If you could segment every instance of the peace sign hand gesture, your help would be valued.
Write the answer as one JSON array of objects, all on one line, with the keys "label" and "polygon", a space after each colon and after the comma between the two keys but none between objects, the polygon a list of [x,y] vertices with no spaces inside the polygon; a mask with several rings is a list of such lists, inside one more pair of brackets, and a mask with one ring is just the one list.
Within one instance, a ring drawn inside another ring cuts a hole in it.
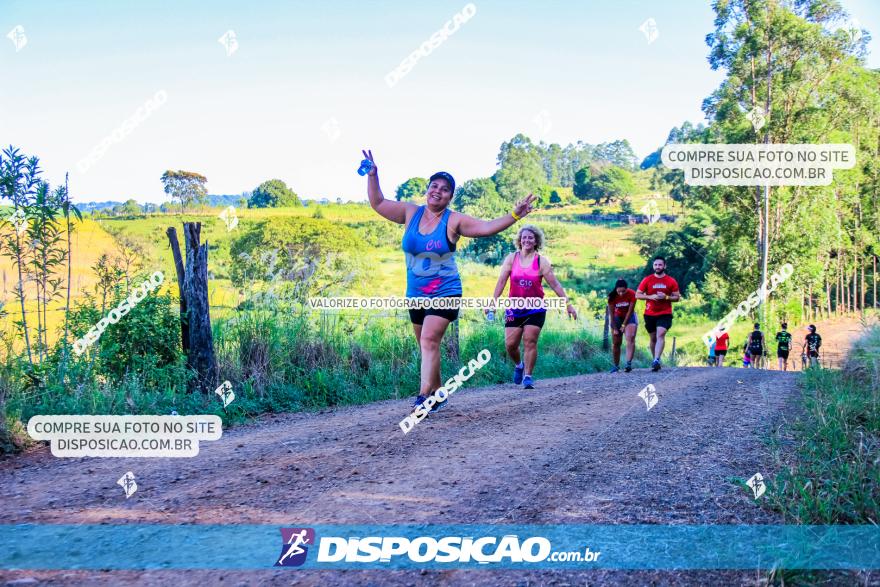
[{"label": "peace sign hand gesture", "polygon": [[514,211],[515,215],[521,218],[524,217],[533,210],[532,203],[536,200],[536,196],[530,193],[528,197],[520,201],[515,204]]},{"label": "peace sign hand gesture", "polygon": [[372,165],[371,170],[366,174],[369,176],[377,176],[377,166],[373,157],[371,150],[362,150],[363,155],[365,159],[371,161]]}]

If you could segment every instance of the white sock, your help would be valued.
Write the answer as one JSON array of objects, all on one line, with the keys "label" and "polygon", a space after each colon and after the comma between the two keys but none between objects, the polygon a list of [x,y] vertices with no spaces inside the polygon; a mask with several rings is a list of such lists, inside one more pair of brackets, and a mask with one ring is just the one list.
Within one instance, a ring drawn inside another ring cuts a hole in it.
[{"label": "white sock", "polygon": [[521,360],[515,367],[521,369],[524,368],[524,364]]}]

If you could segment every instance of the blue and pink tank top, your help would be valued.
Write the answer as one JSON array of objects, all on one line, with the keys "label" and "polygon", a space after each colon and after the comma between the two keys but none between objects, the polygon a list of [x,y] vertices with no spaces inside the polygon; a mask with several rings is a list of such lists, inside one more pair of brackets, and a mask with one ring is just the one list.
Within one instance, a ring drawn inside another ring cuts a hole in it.
[{"label": "blue and pink tank top", "polygon": [[[520,266],[520,253],[516,252],[514,256],[510,277],[509,297],[538,298],[544,298],[544,291],[542,285],[542,277],[540,271],[540,256],[536,253],[529,268]],[[540,312],[547,312],[542,308],[540,309],[523,309],[525,310],[514,309],[508,310],[513,316],[518,317]]]},{"label": "blue and pink tank top", "polygon": [[419,224],[427,206],[421,205],[413,216],[403,236],[402,247],[405,254],[407,271],[407,284],[406,297],[442,297],[462,295],[462,284],[454,257],[455,245],[448,240],[447,231],[448,220],[451,213],[448,208],[444,211],[439,223],[430,234],[424,235],[419,232]]}]

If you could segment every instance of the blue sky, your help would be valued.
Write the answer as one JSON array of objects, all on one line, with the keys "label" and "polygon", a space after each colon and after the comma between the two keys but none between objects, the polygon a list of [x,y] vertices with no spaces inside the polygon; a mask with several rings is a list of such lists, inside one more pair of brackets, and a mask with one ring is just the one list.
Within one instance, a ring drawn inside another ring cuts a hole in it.
[{"label": "blue sky", "polygon": [[[426,176],[440,169],[451,171],[458,181],[493,174],[499,145],[519,132],[547,142],[630,140],[640,158],[662,144],[671,126],[704,120],[699,105],[723,77],[709,68],[704,37],[713,27],[709,1],[531,2],[475,0],[476,14],[390,89],[383,78],[468,2],[222,2],[158,1],[146,3],[82,1],[0,0],[0,72],[0,142],[39,156],[47,179],[54,184],[70,171],[72,196],[78,201],[130,198],[155,202],[166,200],[159,178],[166,168],[196,170],[207,177],[210,194],[239,194],[270,178],[281,178],[304,198],[365,199],[365,182],[356,172],[362,147],[373,148],[386,196],[409,176]],[[168,99],[82,174],[76,165],[158,91],[164,91]],[[867,0],[844,0],[844,7],[868,30],[880,29],[880,6]],[[230,56],[218,40],[228,30],[234,30],[239,48]],[[28,41],[18,52],[6,33],[20,24]],[[652,17],[660,34],[650,44],[638,27]],[[867,64],[880,68],[877,40]],[[335,118],[339,136],[329,135],[322,127]]]}]

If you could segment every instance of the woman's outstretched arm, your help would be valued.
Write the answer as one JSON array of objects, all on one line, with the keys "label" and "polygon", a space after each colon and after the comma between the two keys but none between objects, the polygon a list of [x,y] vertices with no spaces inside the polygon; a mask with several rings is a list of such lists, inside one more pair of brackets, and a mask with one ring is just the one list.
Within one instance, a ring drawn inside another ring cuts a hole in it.
[{"label": "woman's outstretched arm", "polygon": [[368,196],[371,207],[381,216],[393,222],[400,224],[405,224],[407,208],[409,206],[416,208],[415,204],[385,199],[380,187],[377,172],[377,168],[370,149],[363,151],[364,157],[373,163],[372,167],[367,176]]},{"label": "woman's outstretched arm", "polygon": [[512,213],[492,220],[486,220],[478,219],[462,213],[456,213],[455,217],[457,224],[453,226],[453,230],[460,235],[466,237],[484,237],[493,235],[503,231],[513,225],[517,220],[522,218],[532,211],[532,202],[537,198],[531,193],[527,198],[517,202]]}]

